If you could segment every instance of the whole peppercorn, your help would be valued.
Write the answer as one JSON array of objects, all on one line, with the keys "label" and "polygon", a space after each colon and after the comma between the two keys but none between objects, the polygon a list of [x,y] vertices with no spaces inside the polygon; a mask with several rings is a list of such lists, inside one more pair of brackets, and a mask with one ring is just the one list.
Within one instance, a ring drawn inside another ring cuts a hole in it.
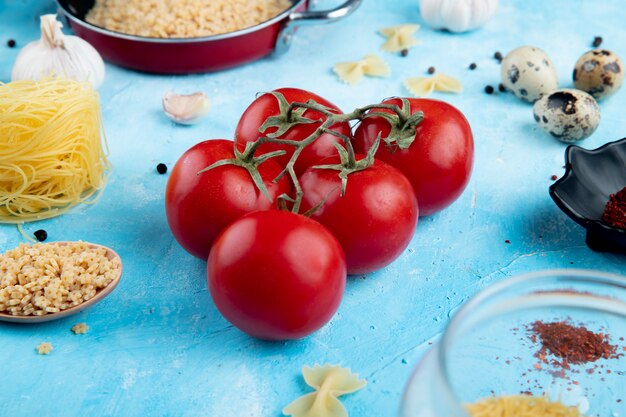
[{"label": "whole peppercorn", "polygon": [[40,229],[34,232],[34,234],[35,238],[40,242],[42,242],[46,240],[48,236],[47,232],[45,230],[41,229]]},{"label": "whole peppercorn", "polygon": [[484,90],[486,94],[490,94],[490,95],[494,93],[494,89],[491,85],[487,85],[484,89]]},{"label": "whole peppercorn", "polygon": [[498,87],[498,90],[501,92],[506,92],[507,90],[505,86],[503,85],[505,84],[500,83]]},{"label": "whole peppercorn", "polygon": [[167,171],[167,166],[163,163],[159,163],[156,168],[157,172],[160,174],[165,174]]},{"label": "whole peppercorn", "polygon": [[494,58],[499,62],[501,63],[503,59],[503,55],[498,51],[497,50],[494,54]]},{"label": "whole peppercorn", "polygon": [[430,74],[434,74],[436,70],[435,67],[432,66],[428,68],[427,73]]},{"label": "whole peppercorn", "polygon": [[13,39],[9,39],[7,42],[7,46],[10,48],[12,48],[16,46],[16,41]]},{"label": "whole peppercorn", "polygon": [[472,63],[469,65],[469,69],[471,70],[475,70],[477,68],[477,64],[476,63]]},{"label": "whole peppercorn", "polygon": [[402,49],[400,53],[402,57],[404,57],[408,56],[409,51],[406,47],[405,49]]},{"label": "whole peppercorn", "polygon": [[600,46],[602,44],[603,40],[604,39],[600,36],[596,36],[593,41],[592,46],[596,48]]}]

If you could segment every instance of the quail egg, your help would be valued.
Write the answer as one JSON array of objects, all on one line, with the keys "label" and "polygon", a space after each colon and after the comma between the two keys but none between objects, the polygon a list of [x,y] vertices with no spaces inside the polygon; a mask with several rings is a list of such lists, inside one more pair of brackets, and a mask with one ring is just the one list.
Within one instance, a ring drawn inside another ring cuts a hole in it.
[{"label": "quail egg", "polygon": [[597,49],[588,52],[580,57],[575,66],[573,74],[574,83],[576,88],[585,91],[593,96],[594,98],[599,99],[609,96],[616,92],[621,86],[624,80],[624,67],[622,62],[618,56],[610,51],[601,49]]},{"label": "quail egg", "polygon": [[539,99],[542,95],[552,92],[558,88],[558,81],[555,68],[547,54],[542,50],[538,48],[530,46],[523,46],[510,51],[504,58],[501,64],[501,76],[502,82],[507,89],[511,91],[518,97],[524,100],[532,103]]},{"label": "quail egg", "polygon": [[561,89],[545,95],[535,102],[533,109],[535,119],[544,130],[561,141],[571,143],[587,138],[597,129],[600,121],[600,109],[594,98],[586,92],[573,89]]}]

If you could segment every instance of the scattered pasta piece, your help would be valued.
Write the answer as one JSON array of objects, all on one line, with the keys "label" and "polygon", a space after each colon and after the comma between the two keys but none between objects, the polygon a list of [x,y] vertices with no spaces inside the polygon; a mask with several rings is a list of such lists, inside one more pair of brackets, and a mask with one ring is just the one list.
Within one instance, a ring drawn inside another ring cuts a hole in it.
[{"label": "scattered pasta piece", "polygon": [[41,355],[46,355],[50,353],[53,349],[53,345],[52,347],[51,343],[45,342],[41,342],[37,347],[37,352]]},{"label": "scattered pasta piece", "polygon": [[72,332],[77,335],[80,334],[86,334],[89,329],[89,327],[84,323],[77,323],[79,324],[75,324],[71,329]]},{"label": "scattered pasta piece", "polygon": [[354,392],[362,388],[366,385],[366,381],[359,379],[357,374],[352,373],[349,369],[341,367],[337,365],[328,365],[320,366],[316,364],[313,368],[303,367],[302,371],[305,382],[317,391],[307,394],[297,399],[288,405],[283,410],[283,414],[295,417],[347,417],[348,415],[343,405],[337,397]]},{"label": "scattered pasta piece", "polygon": [[354,85],[360,81],[364,75],[379,77],[385,77],[390,75],[390,68],[382,59],[375,55],[369,54],[359,61],[343,62],[339,63],[334,66],[333,69],[340,79],[350,85]]},{"label": "scattered pasta piece", "polygon": [[404,49],[408,49],[418,44],[420,42],[412,36],[421,27],[416,24],[405,24],[384,28],[379,30],[379,33],[387,38],[386,42],[382,45],[381,50],[388,52],[398,52]]},{"label": "scattered pasta piece", "polygon": [[418,97],[424,97],[428,95],[433,91],[437,91],[455,93],[459,93],[463,91],[463,87],[459,80],[442,73],[438,73],[429,78],[427,77],[416,77],[405,80],[405,87],[413,94]]}]

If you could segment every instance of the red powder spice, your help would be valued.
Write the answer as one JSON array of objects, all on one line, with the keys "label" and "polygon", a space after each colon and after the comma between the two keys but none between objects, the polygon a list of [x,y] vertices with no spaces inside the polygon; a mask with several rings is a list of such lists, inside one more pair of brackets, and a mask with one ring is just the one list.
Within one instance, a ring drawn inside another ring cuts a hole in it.
[{"label": "red powder spice", "polygon": [[[617,353],[617,346],[611,344],[608,335],[601,333],[595,333],[582,326],[575,326],[566,322],[546,322],[537,321],[528,326],[532,333],[530,337],[532,341],[541,343],[541,349],[534,355],[543,363],[569,369],[571,364],[578,365],[603,359],[616,358],[624,355]],[[548,362],[547,352],[553,355],[560,360],[554,359]]]},{"label": "red powder spice", "polygon": [[614,227],[626,229],[626,186],[615,194],[611,194],[609,200],[606,205],[602,218],[603,221]]}]

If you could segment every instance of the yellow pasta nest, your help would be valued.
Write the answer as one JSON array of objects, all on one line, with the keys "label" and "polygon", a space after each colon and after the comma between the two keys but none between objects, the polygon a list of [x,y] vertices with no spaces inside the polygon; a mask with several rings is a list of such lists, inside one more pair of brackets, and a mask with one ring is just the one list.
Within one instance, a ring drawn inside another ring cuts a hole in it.
[{"label": "yellow pasta nest", "polygon": [[110,166],[104,148],[104,137],[97,94],[88,83],[55,78],[39,81],[22,80],[0,85],[0,223],[19,223],[50,218],[63,213],[78,203],[93,201],[106,182],[106,173]]},{"label": "yellow pasta nest", "polygon": [[473,417],[577,417],[581,417],[579,410],[575,407],[570,407],[558,402],[551,402],[548,398],[540,396],[521,395],[517,396],[503,396],[483,399],[473,404],[466,405],[467,412]]}]

